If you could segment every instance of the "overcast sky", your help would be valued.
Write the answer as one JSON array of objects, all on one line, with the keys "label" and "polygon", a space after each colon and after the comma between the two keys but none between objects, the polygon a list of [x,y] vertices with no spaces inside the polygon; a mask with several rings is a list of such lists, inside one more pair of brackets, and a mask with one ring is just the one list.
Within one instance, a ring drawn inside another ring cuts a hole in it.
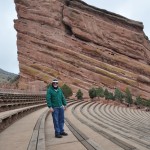
[{"label": "overcast sky", "polygon": [[[1,20],[0,25],[0,68],[10,72],[18,74],[19,72],[18,62],[17,57],[16,36],[16,32],[14,29],[14,25],[13,20],[17,17],[15,9],[14,0],[0,0],[0,16]],[[144,26],[144,31],[146,35],[150,38],[150,0],[100,0],[83,0],[87,3],[106,10],[119,14],[128,18],[131,19],[138,21],[143,22]]]}]

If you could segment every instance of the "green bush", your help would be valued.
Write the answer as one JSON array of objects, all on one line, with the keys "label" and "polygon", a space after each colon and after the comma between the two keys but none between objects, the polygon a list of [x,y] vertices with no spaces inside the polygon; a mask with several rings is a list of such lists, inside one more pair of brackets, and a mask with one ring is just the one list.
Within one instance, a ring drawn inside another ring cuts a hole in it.
[{"label": "green bush", "polygon": [[89,90],[89,97],[92,99],[96,97],[96,89],[94,88],[90,89]]},{"label": "green bush", "polygon": [[66,99],[67,98],[68,98],[73,95],[72,89],[67,85],[65,83],[61,88]]},{"label": "green bush", "polygon": [[109,94],[107,87],[104,91],[104,95],[106,98],[107,94],[108,96]]},{"label": "green bush", "polygon": [[83,98],[83,94],[81,90],[79,89],[76,94],[77,99],[82,100]]},{"label": "green bush", "polygon": [[120,101],[122,103],[123,102],[124,94],[117,88],[116,87],[114,95],[114,99]]},{"label": "green bush", "polygon": [[110,99],[111,100],[115,100],[113,93],[109,92],[107,99],[109,100]]},{"label": "green bush", "polygon": [[126,101],[129,105],[133,103],[133,101],[131,93],[128,87],[127,86],[125,93],[125,99]]},{"label": "green bush", "polygon": [[142,104],[142,105],[146,107],[150,107],[150,101],[148,100],[143,99]]},{"label": "green bush", "polygon": [[147,107],[150,107],[150,100],[147,100],[146,103]]},{"label": "green bush", "polygon": [[142,106],[146,106],[146,101],[144,100],[142,100]]},{"label": "green bush", "polygon": [[137,106],[143,105],[142,104],[143,99],[139,96],[137,98],[136,96],[136,101],[135,102]]},{"label": "green bush", "polygon": [[104,94],[106,100],[113,99],[113,93],[109,92],[108,89],[105,89]]},{"label": "green bush", "polygon": [[104,97],[104,91],[102,87],[100,87],[96,89],[96,96],[99,97]]}]

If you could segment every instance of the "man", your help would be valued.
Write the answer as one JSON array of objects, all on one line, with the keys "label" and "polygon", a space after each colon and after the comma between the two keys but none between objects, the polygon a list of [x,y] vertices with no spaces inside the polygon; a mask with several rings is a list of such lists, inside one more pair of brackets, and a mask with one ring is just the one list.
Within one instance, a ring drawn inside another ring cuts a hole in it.
[{"label": "man", "polygon": [[62,138],[62,136],[66,136],[69,135],[65,132],[64,131],[64,110],[66,110],[66,106],[67,106],[66,100],[61,89],[58,86],[58,80],[54,79],[52,82],[52,85],[48,87],[47,92],[46,98],[48,107],[49,107],[50,111],[52,114],[53,121],[55,132],[55,137],[58,138]]}]

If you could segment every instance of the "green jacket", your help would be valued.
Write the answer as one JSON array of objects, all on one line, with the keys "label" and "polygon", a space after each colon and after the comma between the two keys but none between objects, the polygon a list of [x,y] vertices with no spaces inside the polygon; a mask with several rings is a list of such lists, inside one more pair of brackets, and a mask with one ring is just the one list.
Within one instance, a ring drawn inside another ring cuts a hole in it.
[{"label": "green jacket", "polygon": [[59,87],[56,92],[53,87],[52,86],[52,85],[48,87],[47,92],[46,98],[47,104],[49,108],[52,107],[52,108],[57,107],[66,106],[67,105],[66,100],[61,89]]}]

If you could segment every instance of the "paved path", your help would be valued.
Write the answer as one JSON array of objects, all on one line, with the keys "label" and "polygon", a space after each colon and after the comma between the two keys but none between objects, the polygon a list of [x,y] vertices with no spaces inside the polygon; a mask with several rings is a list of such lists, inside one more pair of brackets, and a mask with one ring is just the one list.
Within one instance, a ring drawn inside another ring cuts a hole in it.
[{"label": "paved path", "polygon": [[86,150],[86,149],[77,139],[73,134],[68,128],[65,124],[64,130],[65,128],[65,130],[68,134],[68,136],[63,136],[63,138],[55,138],[54,133],[53,121],[52,120],[51,114],[50,113],[46,121],[46,128],[45,132],[46,138],[46,150],[60,150],[58,149],[63,150]]},{"label": "paved path", "polygon": [[31,137],[32,135],[33,129],[35,125],[37,120],[42,113],[48,108],[46,107],[45,107],[30,114],[17,121],[2,132],[0,134],[0,150],[27,150],[28,145]]}]

